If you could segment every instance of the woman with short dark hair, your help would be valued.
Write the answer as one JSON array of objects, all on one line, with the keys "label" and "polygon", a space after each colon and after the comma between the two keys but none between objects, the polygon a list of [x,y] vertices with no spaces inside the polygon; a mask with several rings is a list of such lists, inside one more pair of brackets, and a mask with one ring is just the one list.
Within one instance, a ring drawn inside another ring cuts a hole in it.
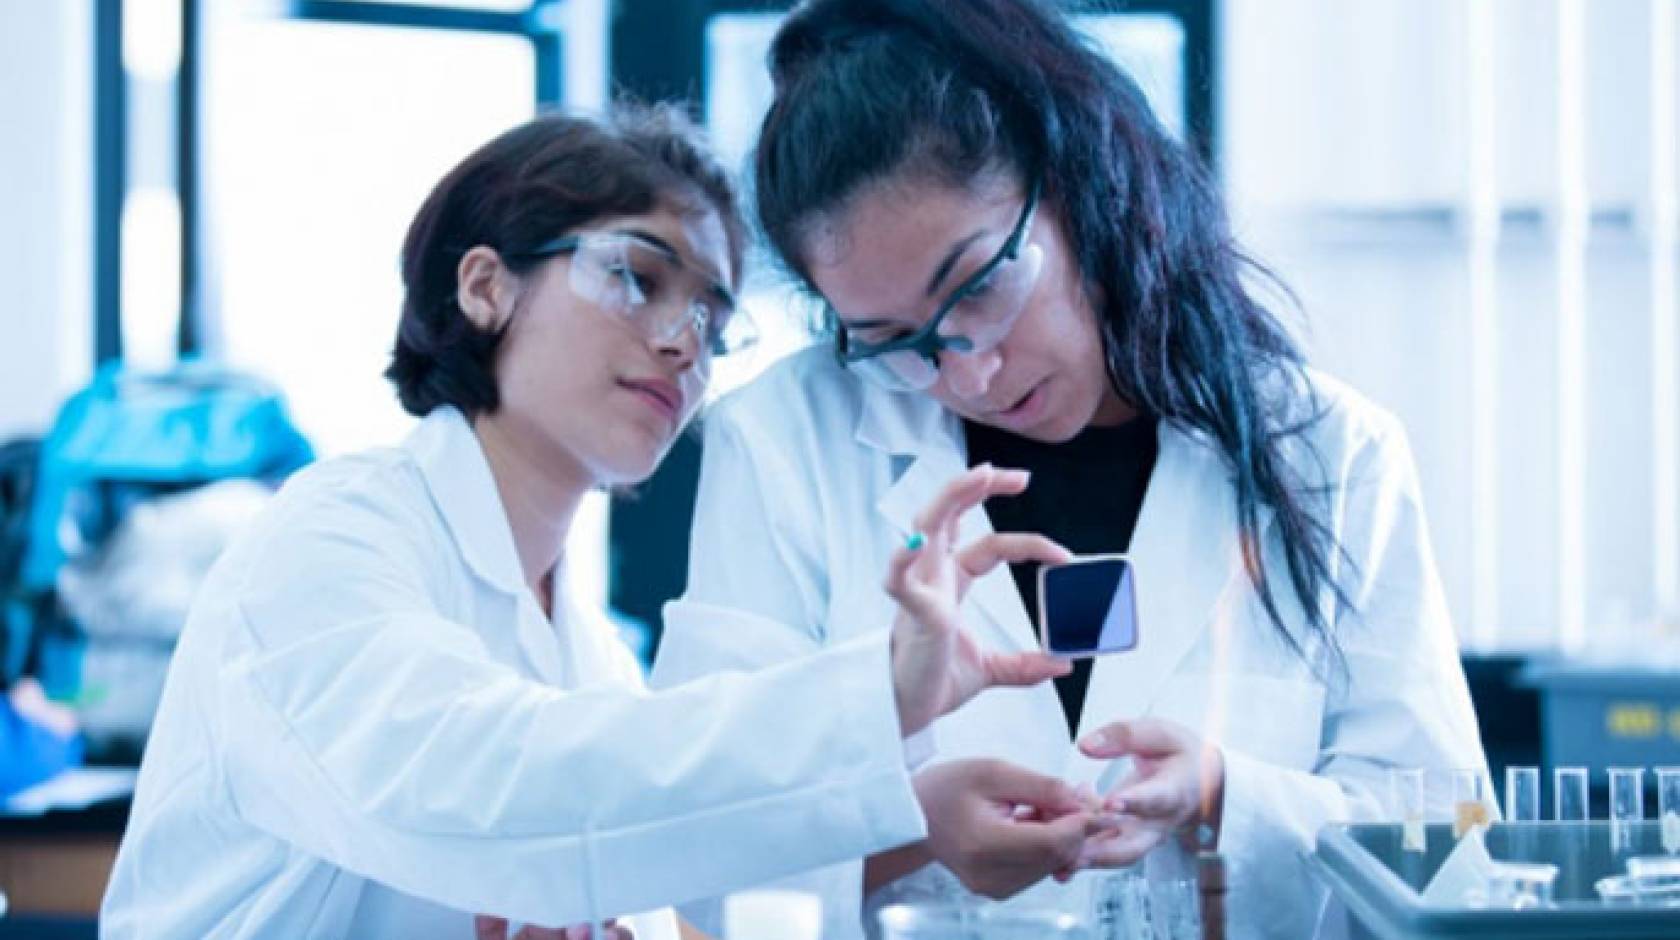
[{"label": "woman with short dark hair", "polygon": [[[1318,930],[1325,895],[1300,860],[1324,822],[1377,817],[1389,768],[1485,766],[1403,431],[1393,417],[1306,364],[1292,337],[1252,288],[1264,276],[1233,240],[1218,191],[1190,152],[1153,116],[1141,90],[1048,0],[811,0],[784,21],[769,54],[775,89],[756,149],[757,214],[778,258],[829,310],[829,341],[783,363],[709,413],[687,595],[669,610],[657,680],[771,663],[765,651],[810,651],[886,628],[895,612],[865,590],[913,521],[914,505],[950,476],[989,462],[1031,470],[1030,489],[966,514],[964,533],[1039,532],[1080,554],[1128,554],[1137,573],[1138,648],[1078,665],[1051,687],[983,698],[935,726],[941,757],[993,756],[1077,780],[1118,780],[1111,799],[1129,822],[1091,861],[1131,865],[1159,844],[1216,845],[1231,861],[1232,937],[1309,938]],[[935,830],[925,845],[832,874],[830,934],[857,930],[855,886],[894,888],[902,896],[940,895],[942,838]],[[973,586],[968,620],[1002,646],[1038,648],[1036,565],[983,576]],[[753,611],[777,636],[724,634],[686,620],[687,605]],[[1066,889],[1046,883],[1023,903],[1084,905]],[[725,560],[705,550],[725,532],[754,534]]]},{"label": "woman with short dark hair", "polygon": [[[1043,655],[984,653],[956,625],[957,565],[1062,556],[1048,541],[938,540],[890,569],[906,615],[897,631],[770,672],[722,678],[647,695],[636,662],[603,615],[567,597],[561,552],[579,501],[591,490],[646,479],[698,408],[712,361],[747,342],[746,318],[734,308],[744,236],[729,183],[677,111],[624,108],[606,122],[550,115],[509,131],[470,156],[438,185],[415,219],[403,249],[404,309],[389,376],[420,426],[399,446],[325,462],[299,472],[211,571],[180,638],[102,913],[103,936],[161,938],[498,937],[518,920],[527,939],[700,896],[919,838],[927,815],[961,817],[968,779],[993,773],[981,762],[933,787],[909,780],[903,739],[988,686],[1032,684],[1065,670]],[[977,864],[1029,847],[1070,868],[1099,820],[1059,782],[1016,771],[1007,782],[1033,791],[1043,823],[1011,826],[1012,846],[987,838],[987,820],[975,820]],[[984,470],[967,475],[924,507],[931,530],[986,495],[1020,489],[1018,477]],[[675,932],[668,911],[633,921],[643,940]]]}]

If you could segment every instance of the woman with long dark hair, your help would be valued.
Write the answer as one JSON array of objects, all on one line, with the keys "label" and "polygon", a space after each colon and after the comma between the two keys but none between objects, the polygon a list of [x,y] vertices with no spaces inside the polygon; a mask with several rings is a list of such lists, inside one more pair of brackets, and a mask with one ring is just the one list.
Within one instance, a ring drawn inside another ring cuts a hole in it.
[{"label": "woman with long dark hair", "polygon": [[[1233,935],[1302,938],[1318,931],[1326,899],[1300,861],[1324,822],[1377,816],[1391,766],[1482,767],[1484,763],[1403,432],[1392,416],[1307,365],[1293,338],[1252,287],[1264,273],[1233,242],[1219,193],[1192,155],[1156,120],[1138,87],[1045,0],[816,0],[797,9],[778,32],[769,58],[776,88],[756,152],[757,214],[775,255],[828,310],[829,341],[783,363],[710,414],[688,593],[672,608],[658,677],[667,681],[835,643],[891,624],[890,601],[870,592],[881,560],[914,529],[913,507],[945,478],[988,462],[1032,471],[1023,495],[991,501],[964,517],[963,532],[1041,532],[1080,554],[1128,552],[1137,572],[1141,641],[1135,651],[1078,664],[1055,688],[985,696],[934,726],[941,757],[988,755],[1079,780],[1118,779],[1109,803],[1127,815],[1124,831],[1088,852],[1091,863],[1129,865],[1161,845],[1214,845],[1231,859]],[[1034,648],[1037,589],[1031,565],[976,578],[967,606],[999,643]],[[900,876],[899,894],[939,879],[940,833],[921,847],[871,859],[861,880],[871,890]],[[722,633],[685,619],[687,609],[742,607],[794,630],[774,637]],[[829,871],[830,890],[855,924],[856,900],[840,894],[857,869]],[[1047,883],[1039,902],[1073,904]],[[718,554],[725,531],[744,548]]]}]

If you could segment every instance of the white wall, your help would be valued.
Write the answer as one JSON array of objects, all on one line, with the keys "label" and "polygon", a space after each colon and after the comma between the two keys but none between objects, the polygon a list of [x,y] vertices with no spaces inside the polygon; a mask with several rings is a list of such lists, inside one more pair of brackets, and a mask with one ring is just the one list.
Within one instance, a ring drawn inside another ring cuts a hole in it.
[{"label": "white wall", "polygon": [[[1568,580],[1579,590],[1579,639],[1590,641],[1609,625],[1659,616],[1658,598],[1680,575],[1672,547],[1680,520],[1654,518],[1661,467],[1653,430],[1662,393],[1654,371],[1652,279],[1652,9],[1675,0],[1585,0],[1574,37],[1561,28],[1556,0],[1225,0],[1221,91],[1225,174],[1241,236],[1297,290],[1307,308],[1309,345],[1316,361],[1399,414],[1410,432],[1455,620],[1473,646],[1543,646],[1570,637]],[[1558,142],[1561,51],[1574,38],[1582,54],[1583,172],[1575,176],[1591,209],[1610,216],[1587,229],[1584,249],[1575,255],[1559,221],[1569,215]],[[1584,278],[1584,333],[1574,344],[1561,339],[1559,277],[1573,256]],[[1472,212],[1480,203],[1501,210],[1507,221],[1485,239],[1487,267],[1475,264]],[[1569,361],[1579,362],[1584,380],[1573,385],[1585,410],[1574,447],[1563,414]],[[1472,185],[1477,127],[1492,150],[1486,187]],[[1490,117],[1474,118],[1473,65],[1483,63]],[[1477,270],[1490,271],[1484,303],[1471,302]],[[1485,10],[1488,42],[1474,41],[1471,14]],[[1476,322],[1491,324],[1490,341],[1479,352],[1472,341]],[[1491,435],[1474,431],[1477,402],[1490,420]],[[1472,471],[1485,469],[1489,486],[1478,498]],[[1654,560],[1667,551],[1671,563],[1659,573]],[[1583,524],[1579,536],[1569,537],[1571,516]],[[1680,168],[1661,168],[1670,187]],[[1680,309],[1664,310],[1669,325],[1680,319]]]},{"label": "white wall", "polygon": [[91,96],[92,74],[90,3],[49,0],[0,0],[0,439],[45,428],[63,397],[87,379],[91,358]]}]

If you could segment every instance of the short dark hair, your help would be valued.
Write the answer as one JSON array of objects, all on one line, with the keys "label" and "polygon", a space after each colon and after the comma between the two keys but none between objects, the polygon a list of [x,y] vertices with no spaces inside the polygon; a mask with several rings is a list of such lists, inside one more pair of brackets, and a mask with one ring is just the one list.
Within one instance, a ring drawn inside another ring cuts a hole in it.
[{"label": "short dark hair", "polygon": [[717,212],[726,233],[732,278],[739,280],[747,233],[730,176],[711,153],[698,129],[679,107],[619,101],[603,119],[557,114],[542,115],[502,134],[467,157],[436,185],[411,223],[401,251],[404,294],[396,342],[385,376],[393,382],[403,408],[419,417],[442,405],[454,405],[471,417],[499,406],[493,359],[506,330],[485,330],[472,323],[458,305],[457,269],[466,250],[481,245],[496,249],[509,269],[521,276],[543,262],[521,253],[603,216],[644,213],[662,207]]}]

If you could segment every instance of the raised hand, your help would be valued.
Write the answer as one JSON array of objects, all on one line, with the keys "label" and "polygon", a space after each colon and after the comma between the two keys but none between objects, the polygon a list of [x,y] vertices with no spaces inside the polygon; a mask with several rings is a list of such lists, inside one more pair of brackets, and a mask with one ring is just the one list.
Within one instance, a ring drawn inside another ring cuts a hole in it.
[{"label": "raised hand", "polygon": [[1039,535],[992,533],[965,546],[957,545],[961,516],[991,496],[1019,494],[1028,484],[1028,473],[981,465],[955,478],[917,518],[917,534],[891,558],[884,589],[898,602],[901,611],[893,626],[892,657],[901,726],[906,735],[917,731],[991,686],[1030,686],[1069,672],[1069,663],[1040,652],[1005,654],[982,650],[963,628],[960,606],[972,581],[1004,562],[1036,561],[1057,565],[1073,558],[1066,549]]}]

